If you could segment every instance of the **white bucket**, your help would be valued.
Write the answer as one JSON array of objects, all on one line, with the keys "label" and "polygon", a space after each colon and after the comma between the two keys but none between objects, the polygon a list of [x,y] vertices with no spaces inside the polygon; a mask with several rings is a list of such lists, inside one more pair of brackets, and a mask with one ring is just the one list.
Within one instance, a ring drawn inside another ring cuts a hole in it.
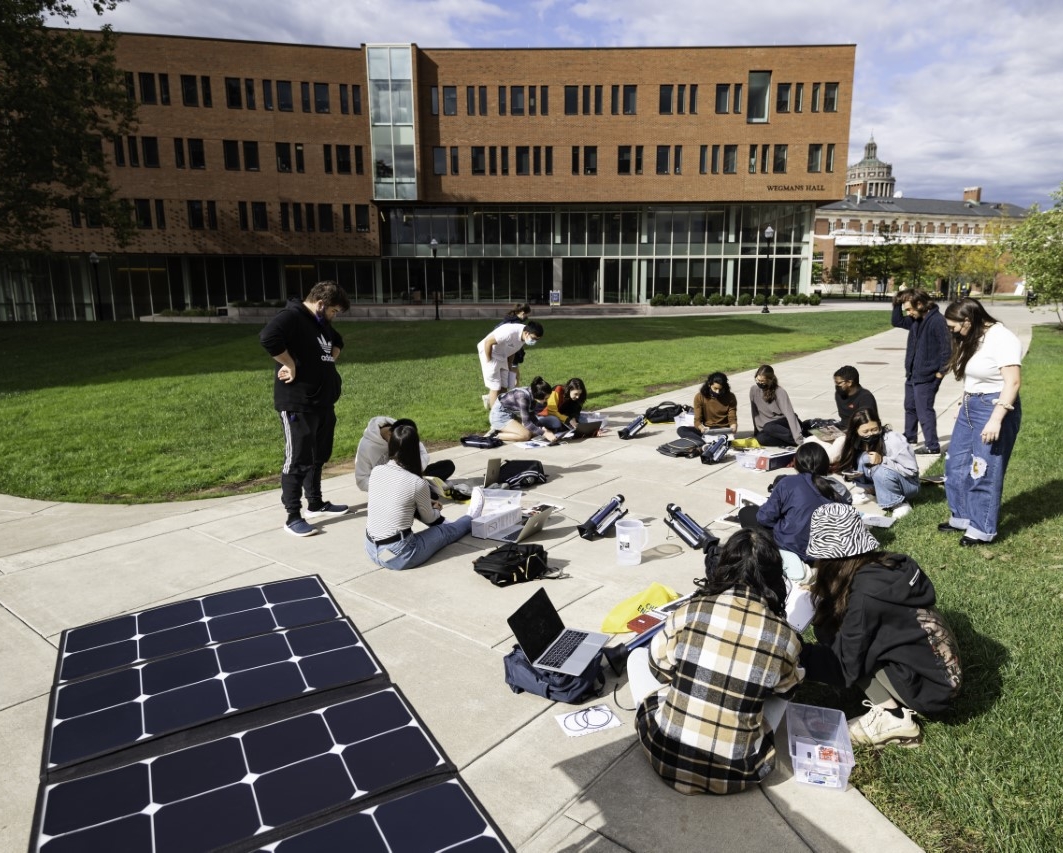
[{"label": "white bucket", "polygon": [[642,552],[648,541],[648,534],[642,521],[622,519],[615,524],[617,551],[617,564],[621,566],[631,566],[641,564]]}]

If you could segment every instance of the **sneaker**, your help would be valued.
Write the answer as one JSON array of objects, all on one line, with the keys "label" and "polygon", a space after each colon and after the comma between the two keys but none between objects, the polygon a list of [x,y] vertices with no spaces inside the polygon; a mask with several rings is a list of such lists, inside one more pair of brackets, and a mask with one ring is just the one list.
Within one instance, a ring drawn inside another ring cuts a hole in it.
[{"label": "sneaker", "polygon": [[967,528],[956,527],[948,522],[938,523],[937,530],[940,532],[952,533],[954,532],[965,533]]},{"label": "sneaker", "polygon": [[869,745],[877,748],[891,744],[907,747],[918,746],[922,740],[921,728],[914,718],[913,712],[907,708],[902,708],[902,717],[896,717],[889,711],[866,700],[862,703],[871,709],[865,714],[849,721],[849,733],[853,745]]},{"label": "sneaker", "polygon": [[467,513],[467,515],[474,519],[479,517],[483,511],[485,500],[484,491],[482,487],[477,486],[473,489]]},{"label": "sneaker", "polygon": [[347,505],[335,504],[326,501],[322,506],[317,509],[307,509],[306,514],[308,518],[335,516],[340,516],[348,513],[349,508]]},{"label": "sneaker", "polygon": [[909,514],[912,508],[911,505],[906,502],[901,502],[888,510],[891,516],[896,519],[902,518],[908,514]]},{"label": "sneaker", "polygon": [[318,530],[301,517],[286,523],[285,530],[294,536],[303,537],[311,536],[317,534]]}]

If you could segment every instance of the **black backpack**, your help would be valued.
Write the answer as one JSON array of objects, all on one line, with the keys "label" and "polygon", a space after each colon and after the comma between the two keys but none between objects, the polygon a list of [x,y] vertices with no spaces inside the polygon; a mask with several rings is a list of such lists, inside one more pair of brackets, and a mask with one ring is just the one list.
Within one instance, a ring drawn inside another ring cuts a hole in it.
[{"label": "black backpack", "polygon": [[721,462],[725,456],[729,447],[729,441],[727,436],[722,435],[712,438],[703,445],[700,451],[701,457],[702,464],[715,464]]},{"label": "black backpack", "polygon": [[677,417],[686,412],[693,412],[692,406],[687,406],[669,401],[664,402],[646,409],[645,416],[650,423],[663,423],[674,422]]},{"label": "black backpack", "polygon": [[531,664],[519,645],[515,645],[512,651],[504,657],[505,680],[514,693],[528,692],[555,701],[577,704],[588,698],[600,696],[605,684],[601,655],[597,656],[579,676],[537,669]]},{"label": "black backpack", "polygon": [[500,587],[506,586],[542,578],[560,577],[560,569],[550,569],[547,564],[547,552],[541,545],[532,544],[506,543],[492,551],[482,555],[473,562],[474,571]]},{"label": "black backpack", "polygon": [[666,456],[682,458],[694,458],[701,454],[703,445],[699,442],[691,439],[683,438],[678,438],[658,447],[657,451]]},{"label": "black backpack", "polygon": [[490,449],[499,447],[503,445],[503,441],[496,437],[492,437],[476,434],[468,435],[461,438],[460,442],[463,446],[484,449]]},{"label": "black backpack", "polygon": [[513,461],[503,461],[499,473],[499,483],[511,489],[522,490],[548,481],[548,476],[545,472],[542,463],[536,460],[515,460]]}]

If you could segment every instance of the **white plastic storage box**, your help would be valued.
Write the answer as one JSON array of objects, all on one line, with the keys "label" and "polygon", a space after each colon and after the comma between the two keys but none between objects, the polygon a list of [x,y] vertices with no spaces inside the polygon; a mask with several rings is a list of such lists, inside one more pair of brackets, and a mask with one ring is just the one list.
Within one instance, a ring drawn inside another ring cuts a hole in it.
[{"label": "white plastic storage box", "polygon": [[495,512],[485,513],[472,520],[472,536],[479,538],[487,538],[520,523],[522,514],[520,506],[508,507]]},{"label": "white plastic storage box", "polygon": [[484,501],[483,515],[498,512],[515,507],[520,508],[523,494],[521,490],[497,489],[483,489]]},{"label": "white plastic storage box", "polygon": [[849,775],[855,763],[846,718],[840,710],[790,703],[786,713],[789,748],[795,779],[799,782],[842,791],[847,787]]}]

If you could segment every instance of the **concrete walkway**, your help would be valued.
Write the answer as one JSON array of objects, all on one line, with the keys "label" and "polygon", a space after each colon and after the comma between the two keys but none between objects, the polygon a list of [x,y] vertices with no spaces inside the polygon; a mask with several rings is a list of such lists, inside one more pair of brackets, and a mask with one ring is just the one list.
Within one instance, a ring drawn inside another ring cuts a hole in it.
[{"label": "concrete walkway", "polygon": [[[0,744],[5,760],[4,796],[0,802],[0,851],[25,850],[29,839],[56,646],[62,629],[192,596],[310,573],[320,574],[512,843],[527,852],[725,849],[773,851],[906,851],[918,848],[852,788],[837,794],[797,784],[785,760],[760,789],[726,797],[682,797],[659,781],[636,743],[627,693],[611,675],[604,698],[624,725],[580,738],[567,738],[552,717],[570,708],[527,695],[515,696],[503,682],[502,657],[514,643],[504,620],[539,584],[495,589],[471,570],[471,561],[490,546],[470,537],[448,548],[424,567],[400,573],[376,568],[363,554],[365,499],[350,473],[327,480],[326,498],[351,504],[355,513],[324,523],[318,536],[301,540],[284,533],[278,491],[196,502],[131,506],[70,505],[0,496],[0,644],[5,669],[0,686]],[[652,425],[632,441],[619,441],[615,432],[651,404],[667,398],[689,403],[696,388],[689,388],[607,411],[611,434],[568,446],[532,450],[505,448],[501,456],[541,459],[552,477],[525,498],[565,506],[540,541],[571,577],[544,583],[568,625],[596,628],[613,605],[657,580],[685,592],[703,572],[701,554],[688,549],[662,522],[666,504],[676,503],[703,525],[726,512],[725,488],[744,487],[763,493],[774,475],[727,464],[708,466],[658,455],[654,448],[675,435],[672,425]],[[891,329],[869,339],[774,366],[801,417],[833,416],[833,369],[853,363],[877,398],[885,421],[902,426],[904,331]],[[578,537],[575,526],[616,493],[623,493],[632,517],[646,521],[651,540],[640,567],[616,567],[613,538],[588,543]],[[445,454],[457,464],[456,480],[476,483],[491,453],[457,447]],[[1031,325],[1042,318],[1020,307],[991,307],[992,312],[1029,342]],[[938,397],[941,436],[947,441],[960,388],[947,379]],[[749,434],[747,394],[752,372],[730,377],[740,401],[740,427]],[[888,305],[878,309],[888,330]]]}]

